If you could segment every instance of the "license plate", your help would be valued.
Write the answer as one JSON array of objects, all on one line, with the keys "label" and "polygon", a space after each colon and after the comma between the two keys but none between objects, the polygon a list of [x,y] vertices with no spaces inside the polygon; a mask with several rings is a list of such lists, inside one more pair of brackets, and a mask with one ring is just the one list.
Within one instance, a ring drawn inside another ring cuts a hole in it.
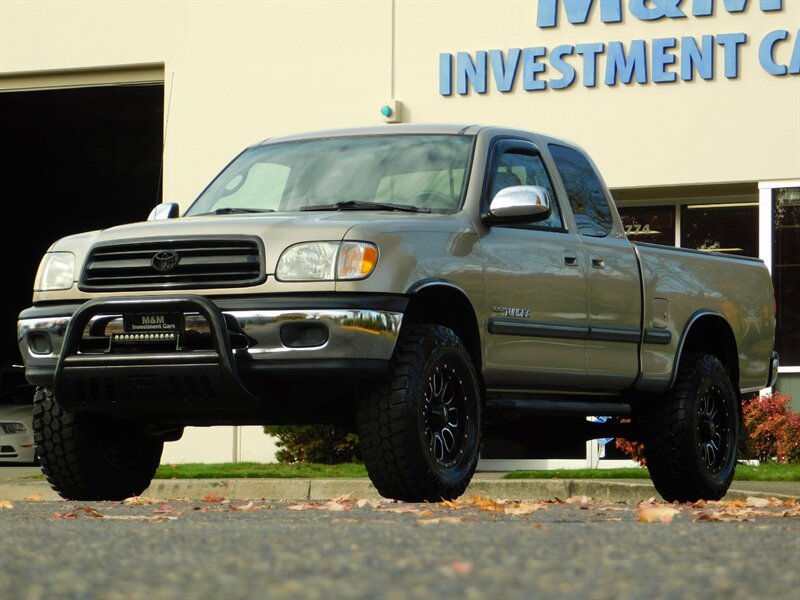
[{"label": "license plate", "polygon": [[182,313],[136,313],[123,315],[123,323],[124,333],[115,335],[115,341],[122,342],[166,342],[179,340],[184,328],[184,317]]}]

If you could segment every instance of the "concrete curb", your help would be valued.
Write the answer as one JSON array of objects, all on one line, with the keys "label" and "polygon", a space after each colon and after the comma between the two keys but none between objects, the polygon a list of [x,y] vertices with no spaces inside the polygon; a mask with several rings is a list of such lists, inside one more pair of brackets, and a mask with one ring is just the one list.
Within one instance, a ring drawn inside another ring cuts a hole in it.
[{"label": "concrete curb", "polygon": [[[377,499],[381,497],[367,478],[349,479],[191,479],[154,480],[152,484],[142,495],[150,498],[199,500],[212,493],[231,500],[255,499],[260,498],[275,500],[324,500],[348,495],[353,498]],[[636,503],[652,498],[661,500],[651,483],[598,480],[552,479],[487,479],[475,478],[467,488],[464,497],[476,495],[484,497],[534,501],[565,499],[571,496],[587,496],[599,501]],[[61,499],[45,481],[5,482],[0,488],[0,499],[17,501],[41,494],[41,500],[52,501]],[[748,481],[734,485],[725,497],[728,501],[753,497],[786,499],[800,497],[800,485],[797,493],[787,494],[767,490],[747,489]]]}]

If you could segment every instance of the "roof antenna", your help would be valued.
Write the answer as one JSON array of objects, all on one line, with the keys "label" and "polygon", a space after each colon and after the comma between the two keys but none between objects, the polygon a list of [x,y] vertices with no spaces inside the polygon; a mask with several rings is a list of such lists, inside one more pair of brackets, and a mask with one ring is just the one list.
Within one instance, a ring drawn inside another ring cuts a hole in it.
[{"label": "roof antenna", "polygon": [[167,107],[162,142],[162,154],[159,171],[156,193],[156,205],[161,203],[160,197],[162,189],[162,183],[164,167],[164,159],[170,110],[171,106],[172,92],[174,84],[174,71],[170,74],[169,94],[167,102]]}]

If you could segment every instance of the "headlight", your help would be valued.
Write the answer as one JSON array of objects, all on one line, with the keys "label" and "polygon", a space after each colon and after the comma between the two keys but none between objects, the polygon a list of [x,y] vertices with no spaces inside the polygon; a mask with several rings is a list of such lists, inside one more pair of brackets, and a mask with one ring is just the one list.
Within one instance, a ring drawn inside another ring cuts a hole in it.
[{"label": "headlight", "polygon": [[73,285],[74,276],[75,256],[70,252],[53,252],[45,254],[40,264],[36,277],[34,285],[34,289],[40,291],[58,290],[69,289]]},{"label": "headlight", "polygon": [[286,249],[280,257],[276,270],[276,279],[283,281],[323,281],[364,279],[370,275],[377,264],[378,250],[375,245],[367,242],[311,242],[297,244]]},{"label": "headlight", "polygon": [[23,423],[15,422],[6,422],[4,423],[0,423],[0,428],[7,434],[12,434],[26,431],[27,429]]}]

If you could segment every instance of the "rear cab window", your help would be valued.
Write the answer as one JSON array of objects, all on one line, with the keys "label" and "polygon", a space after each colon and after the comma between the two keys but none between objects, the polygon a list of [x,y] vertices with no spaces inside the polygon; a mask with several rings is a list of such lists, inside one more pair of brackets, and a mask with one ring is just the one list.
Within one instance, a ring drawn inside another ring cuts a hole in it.
[{"label": "rear cab window", "polygon": [[611,233],[613,226],[613,217],[602,185],[598,176],[588,159],[580,152],[572,148],[550,143],[549,148],[568,197],[578,230],[581,235],[593,237],[606,237]]}]

